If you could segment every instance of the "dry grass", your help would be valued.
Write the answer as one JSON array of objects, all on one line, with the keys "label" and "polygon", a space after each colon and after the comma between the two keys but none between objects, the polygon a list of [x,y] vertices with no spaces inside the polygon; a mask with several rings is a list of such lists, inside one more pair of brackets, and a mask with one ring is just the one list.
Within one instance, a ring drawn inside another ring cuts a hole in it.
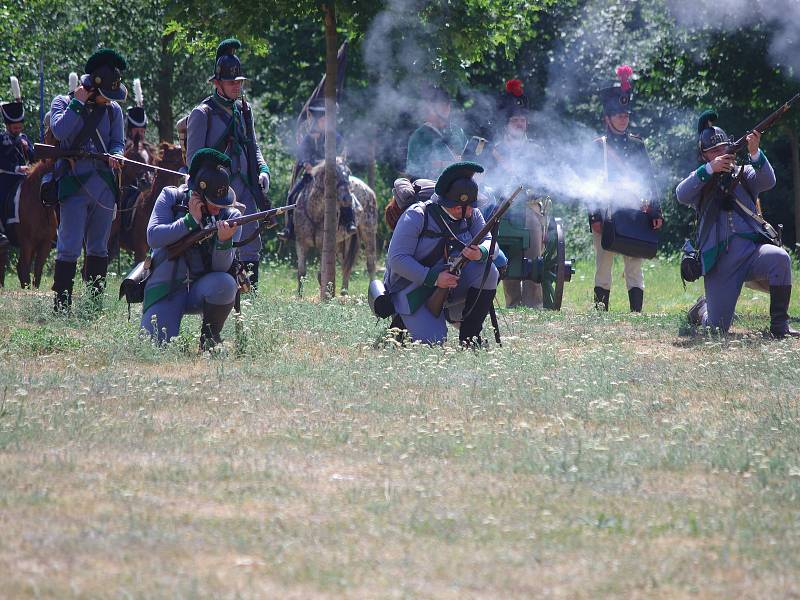
[{"label": "dry grass", "polygon": [[125,307],[112,302],[102,318],[55,319],[47,314],[48,295],[16,291],[0,296],[0,331],[7,342],[0,355],[0,596],[12,598],[343,598],[599,598],[800,597],[800,523],[796,506],[800,492],[800,343],[763,341],[766,301],[746,292],[736,337],[683,336],[680,310],[693,301],[698,288],[682,292],[672,264],[650,268],[646,316],[624,314],[625,297],[614,291],[611,314],[592,314],[589,277],[575,278],[563,314],[500,311],[506,337],[505,347],[479,353],[389,345],[359,296],[327,305],[293,299],[291,274],[277,267],[265,278],[268,291],[247,305],[246,345],[216,358],[195,355],[197,318],[188,318],[183,336],[171,349],[155,350],[124,321]]}]

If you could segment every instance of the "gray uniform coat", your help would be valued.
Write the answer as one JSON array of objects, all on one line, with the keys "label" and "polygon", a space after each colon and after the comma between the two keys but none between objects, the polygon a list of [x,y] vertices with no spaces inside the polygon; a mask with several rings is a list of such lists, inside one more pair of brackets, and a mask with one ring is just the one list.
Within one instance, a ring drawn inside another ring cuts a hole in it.
[{"label": "gray uniform coat", "polygon": [[[191,160],[197,150],[204,147],[213,147],[231,157],[231,185],[237,196],[237,200],[245,206],[245,214],[251,214],[259,210],[255,194],[261,194],[258,183],[259,173],[269,173],[269,167],[264,159],[259,146],[255,144],[258,173],[250,173],[246,151],[246,141],[255,138],[255,131],[246,131],[239,101],[232,102],[220,97],[216,92],[193,109],[188,117],[186,150],[187,164],[191,164]],[[258,262],[260,255],[261,241],[258,237],[240,249],[241,260],[248,262]],[[260,226],[257,222],[243,226],[242,237],[247,238]]]}]

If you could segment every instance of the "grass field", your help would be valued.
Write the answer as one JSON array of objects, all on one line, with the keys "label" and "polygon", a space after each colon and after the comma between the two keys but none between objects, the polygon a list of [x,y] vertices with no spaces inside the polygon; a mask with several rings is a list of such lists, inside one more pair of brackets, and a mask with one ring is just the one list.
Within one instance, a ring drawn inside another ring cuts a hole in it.
[{"label": "grass field", "polygon": [[[141,340],[111,282],[103,316],[90,318],[79,301],[70,320],[50,316],[51,294],[7,288],[0,294],[0,592],[1,598],[800,598],[800,341],[765,341],[767,298],[745,290],[733,336],[686,335],[684,313],[700,292],[696,283],[684,292],[675,265],[654,262],[647,265],[646,315],[630,316],[618,263],[610,314],[591,311],[591,265],[580,263],[561,313],[500,310],[505,346],[475,353],[458,351],[452,341],[444,348],[395,348],[369,312],[363,292],[321,306],[310,282],[306,300],[295,299],[292,271],[277,263],[262,273],[262,293],[245,304],[244,339],[237,347],[230,322],[223,356],[196,355],[198,317],[186,318],[183,337],[166,350]],[[363,275],[350,289],[359,293],[367,287]]]}]

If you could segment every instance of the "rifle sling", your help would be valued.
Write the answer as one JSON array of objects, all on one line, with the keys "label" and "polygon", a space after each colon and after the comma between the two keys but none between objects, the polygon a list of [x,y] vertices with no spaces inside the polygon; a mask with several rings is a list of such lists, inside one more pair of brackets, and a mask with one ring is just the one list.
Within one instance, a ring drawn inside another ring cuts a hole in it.
[{"label": "rifle sling", "polygon": [[106,105],[96,105],[91,113],[87,116],[85,111],[81,116],[83,121],[83,125],[81,130],[70,145],[70,150],[79,150],[86,141],[91,138],[95,145],[99,149],[105,149],[105,146],[100,138],[97,129],[100,121],[107,110]]}]

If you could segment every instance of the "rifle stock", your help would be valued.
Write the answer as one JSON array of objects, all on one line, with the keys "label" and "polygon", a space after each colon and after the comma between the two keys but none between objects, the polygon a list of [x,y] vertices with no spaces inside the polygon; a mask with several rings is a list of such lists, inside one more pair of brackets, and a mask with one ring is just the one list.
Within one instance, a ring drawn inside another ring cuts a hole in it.
[{"label": "rifle stock", "polygon": [[[481,244],[483,240],[492,230],[509,208],[517,196],[525,189],[520,185],[509,198],[504,201],[486,222],[484,226],[467,245],[468,246]],[[426,302],[427,307],[433,315],[438,317],[441,313],[450,291],[448,288],[442,288],[436,287]],[[462,251],[449,267],[449,272],[453,274],[459,274],[464,266],[468,261]],[[491,261],[491,256],[486,258]]]},{"label": "rifle stock", "polygon": [[[192,247],[197,244],[202,242],[211,237],[216,233],[218,227],[214,226],[194,231],[166,247],[167,251],[168,260],[173,260],[182,255]],[[272,218],[286,213],[295,209],[296,205],[292,204],[259,212],[244,216],[227,220],[228,225],[243,225],[253,222]]]}]

